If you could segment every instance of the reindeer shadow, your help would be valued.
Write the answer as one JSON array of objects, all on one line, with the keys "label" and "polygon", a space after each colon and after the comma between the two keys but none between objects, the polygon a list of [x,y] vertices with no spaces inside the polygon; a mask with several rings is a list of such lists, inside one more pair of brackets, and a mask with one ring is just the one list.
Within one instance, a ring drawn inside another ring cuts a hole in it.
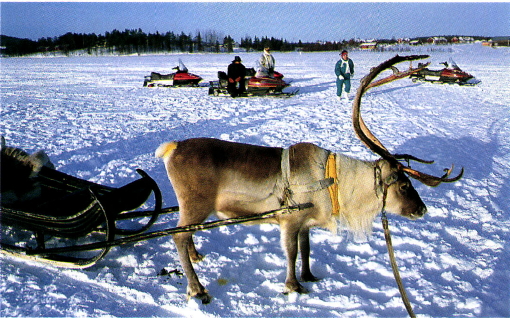
[{"label": "reindeer shadow", "polygon": [[[448,252],[460,262],[472,262],[479,272],[492,274],[484,278],[460,270],[447,264],[440,264],[457,276],[458,280],[473,285],[473,290],[465,292],[464,299],[477,298],[481,300],[480,309],[482,316],[506,316],[510,314],[508,307],[510,300],[508,289],[510,285],[509,271],[507,265],[510,260],[510,236],[507,225],[510,206],[508,198],[510,191],[510,176],[508,175],[510,152],[509,120],[503,119],[493,123],[489,131],[491,140],[486,142],[472,137],[465,137],[457,139],[451,139],[434,136],[421,137],[409,140],[394,150],[399,153],[410,153],[418,157],[437,161],[432,165],[413,164],[414,169],[438,176],[442,174],[441,168],[447,167],[453,162],[457,168],[453,174],[458,173],[461,166],[465,168],[464,178],[454,184],[443,184],[434,190],[418,184],[419,192],[425,192],[435,206],[445,211],[445,215],[429,218],[430,225],[423,225],[438,233],[449,247]],[[490,245],[483,250],[490,262],[479,261],[479,252],[476,245],[494,241],[494,246]],[[470,235],[462,238],[451,233],[478,233],[474,237]],[[447,312],[437,308],[438,314]],[[437,284],[442,285],[442,281],[438,277]],[[501,295],[495,300],[495,295]]]},{"label": "reindeer shadow", "polygon": [[497,152],[498,148],[497,144],[492,142],[486,143],[472,137],[467,137],[459,139],[446,139],[435,136],[428,136],[413,139],[407,141],[395,150],[396,153],[408,153],[422,159],[431,160],[436,162],[431,165],[420,165],[418,170],[437,175],[441,174],[441,170],[436,169],[448,168],[452,164],[459,168],[464,166],[465,172],[464,177],[480,180],[489,175],[492,170],[490,163]]}]

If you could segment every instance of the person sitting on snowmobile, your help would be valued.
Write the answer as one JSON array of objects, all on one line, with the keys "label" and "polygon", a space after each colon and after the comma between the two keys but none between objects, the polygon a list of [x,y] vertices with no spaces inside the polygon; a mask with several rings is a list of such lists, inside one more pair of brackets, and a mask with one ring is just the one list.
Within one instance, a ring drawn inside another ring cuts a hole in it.
[{"label": "person sitting on snowmobile", "polygon": [[245,92],[245,82],[246,70],[245,66],[241,63],[241,59],[239,56],[235,56],[235,58],[232,62],[228,67],[227,75],[228,77],[228,84],[227,89],[232,97],[237,97]]},{"label": "person sitting on snowmobile", "polygon": [[258,67],[256,77],[274,77],[275,61],[274,57],[271,55],[269,47],[265,47],[263,53],[260,58],[258,62]]}]

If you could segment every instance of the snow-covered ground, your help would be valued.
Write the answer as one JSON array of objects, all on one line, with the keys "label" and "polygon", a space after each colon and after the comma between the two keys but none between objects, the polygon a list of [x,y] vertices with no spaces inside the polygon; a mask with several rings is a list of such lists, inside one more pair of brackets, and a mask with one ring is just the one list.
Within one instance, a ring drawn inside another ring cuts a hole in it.
[{"label": "snow-covered ground", "polygon": [[[191,72],[201,75],[205,82],[216,79],[217,70],[225,70],[235,55],[212,54],[106,57],[10,58],[1,60],[1,132],[8,144],[32,152],[44,148],[59,170],[104,185],[121,186],[137,178],[135,168],[142,168],[156,180],[162,190],[166,207],[177,204],[162,163],[154,157],[154,151],[161,142],[202,136],[269,146],[285,146],[304,141],[361,159],[376,159],[354,135],[350,119],[352,105],[336,101],[333,69],[339,53],[324,53],[275,53],[277,67],[300,93],[290,98],[233,98],[208,96],[206,88],[152,89],[142,87],[143,77],[153,71],[167,73],[182,59]],[[363,114],[368,126],[391,151],[437,160],[435,165],[413,167],[438,175],[453,162],[467,171],[461,181],[432,188],[414,182],[430,212],[417,222],[390,215],[390,225],[401,274],[416,314],[426,317],[456,316],[497,317],[510,316],[510,199],[510,52],[508,48],[494,49],[471,44],[435,49],[430,54],[431,68],[440,69],[439,63],[451,58],[483,82],[477,87],[417,83],[404,79],[371,90],[363,100]],[[82,270],[63,269],[0,255],[0,316],[167,316],[200,317],[251,316],[389,317],[406,316],[390,267],[380,220],[376,218],[372,237],[364,241],[356,241],[343,231],[336,235],[321,229],[312,230],[312,271],[322,279],[316,283],[303,283],[311,292],[305,295],[282,295],[286,261],[279,244],[279,229],[274,226],[231,226],[196,234],[197,247],[208,256],[195,269],[214,298],[207,306],[185,299],[186,278],[176,275],[158,276],[161,270],[181,270],[172,238],[166,237],[115,248],[95,266]],[[391,57],[396,53],[350,52],[356,66],[354,90],[370,68]],[[154,230],[176,226],[177,214],[161,217]],[[258,53],[239,53],[247,66],[254,66]],[[427,53],[427,47],[419,47],[414,53]]]}]

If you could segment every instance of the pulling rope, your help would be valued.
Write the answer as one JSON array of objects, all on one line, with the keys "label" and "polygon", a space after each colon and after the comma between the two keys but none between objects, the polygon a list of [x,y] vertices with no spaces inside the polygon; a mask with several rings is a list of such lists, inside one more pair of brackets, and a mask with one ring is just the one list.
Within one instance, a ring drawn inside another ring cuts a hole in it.
[{"label": "pulling rope", "polygon": [[385,183],[383,185],[383,205],[381,211],[381,218],[384,231],[385,238],[391,265],[394,277],[398,286],[399,291],[403,302],[410,317],[415,318],[416,316],[414,313],[401,279],[398,268],[391,239],[391,234],[389,228],[388,221],[385,210],[387,191],[391,184]]},{"label": "pulling rope", "polygon": [[160,237],[172,235],[179,233],[201,231],[228,225],[239,224],[254,221],[258,221],[275,217],[282,214],[291,213],[313,207],[313,203],[305,203],[273,210],[259,214],[221,220],[212,221],[198,224],[192,224],[185,226],[176,227],[164,230],[129,236],[113,240],[91,243],[80,245],[72,246],[30,250],[24,251],[28,255],[45,255],[62,253],[94,250],[107,247],[117,246],[130,243],[134,243]]},{"label": "pulling rope", "polygon": [[384,211],[381,217],[384,230],[384,233],[389,256],[391,265],[395,279],[397,283],[403,302],[410,317],[413,318],[417,316],[414,313],[406,292],[401,279],[395,257],[391,239],[391,236],[388,224],[388,220]]}]

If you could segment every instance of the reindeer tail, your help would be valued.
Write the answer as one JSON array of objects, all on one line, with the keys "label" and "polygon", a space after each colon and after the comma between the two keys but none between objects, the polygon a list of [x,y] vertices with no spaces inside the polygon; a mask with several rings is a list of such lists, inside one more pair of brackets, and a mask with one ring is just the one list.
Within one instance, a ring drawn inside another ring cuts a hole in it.
[{"label": "reindeer tail", "polygon": [[177,148],[178,144],[177,142],[166,142],[168,143],[164,143],[159,146],[155,153],[155,156],[159,158],[165,158],[169,156],[170,156],[171,152]]}]

